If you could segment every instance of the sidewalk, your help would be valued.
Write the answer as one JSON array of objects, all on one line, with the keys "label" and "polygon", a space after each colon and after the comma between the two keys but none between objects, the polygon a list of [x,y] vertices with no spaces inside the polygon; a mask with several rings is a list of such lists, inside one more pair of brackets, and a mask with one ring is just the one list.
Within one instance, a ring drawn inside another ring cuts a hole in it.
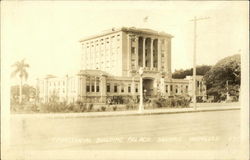
[{"label": "sidewalk", "polygon": [[133,116],[137,115],[138,116],[147,115],[166,114],[184,113],[199,112],[217,111],[234,110],[240,110],[240,106],[238,105],[236,106],[219,106],[213,107],[215,106],[203,107],[197,107],[197,109],[191,108],[179,108],[151,109],[144,110],[142,113],[140,113],[136,110],[128,111],[121,111],[101,112],[94,112],[74,113],[48,113],[30,114],[13,114],[10,116],[17,118],[83,118],[98,117],[102,117],[121,116]]}]

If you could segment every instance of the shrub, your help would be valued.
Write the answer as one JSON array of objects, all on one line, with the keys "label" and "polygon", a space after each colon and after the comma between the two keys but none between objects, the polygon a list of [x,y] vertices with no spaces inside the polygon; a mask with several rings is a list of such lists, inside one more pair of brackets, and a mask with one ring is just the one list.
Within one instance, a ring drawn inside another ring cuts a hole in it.
[{"label": "shrub", "polygon": [[87,103],[86,108],[88,112],[92,111],[93,108],[93,104],[91,103]]},{"label": "shrub", "polygon": [[73,107],[73,112],[80,112],[80,105],[78,104],[74,104]]},{"label": "shrub", "polygon": [[87,111],[86,110],[86,104],[85,103],[81,103],[80,107],[80,111],[83,112]]},{"label": "shrub", "polygon": [[126,110],[130,110],[131,109],[132,110],[136,108],[137,104],[135,104],[131,102],[125,105],[126,109]]},{"label": "shrub", "polygon": [[132,103],[128,103],[127,105],[126,103],[126,110],[133,109],[133,104]]},{"label": "shrub", "polygon": [[152,107],[163,108],[161,107],[166,107],[167,105],[167,99],[161,98],[160,98],[153,100],[151,103]]},{"label": "shrub", "polygon": [[102,111],[105,111],[106,109],[105,105],[104,107],[103,105],[101,108]]},{"label": "shrub", "polygon": [[153,107],[161,108],[164,107],[188,107],[190,102],[189,101],[187,98],[183,97],[172,97],[170,98],[166,98],[168,99],[163,98],[159,98],[155,100],[154,99],[152,103]]},{"label": "shrub", "polygon": [[114,112],[115,111],[117,110],[117,106],[114,106],[112,107]]},{"label": "shrub", "polygon": [[126,110],[129,110],[131,106],[129,105],[131,104],[126,104]]},{"label": "shrub", "polygon": [[66,111],[68,112],[73,111],[74,105],[75,104],[71,103],[67,105],[67,107]]}]

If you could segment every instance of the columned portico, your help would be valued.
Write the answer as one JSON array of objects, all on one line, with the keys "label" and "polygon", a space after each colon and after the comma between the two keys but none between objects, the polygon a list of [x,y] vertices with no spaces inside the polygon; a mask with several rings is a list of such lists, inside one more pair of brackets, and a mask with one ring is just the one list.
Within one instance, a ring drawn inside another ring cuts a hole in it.
[{"label": "columned portico", "polygon": [[[162,71],[162,65],[164,65],[162,62],[161,45],[161,41],[162,39],[154,37],[138,36],[138,40],[135,42],[136,50],[135,54],[136,58],[136,62],[137,66],[135,68],[137,71],[139,67],[143,67],[145,70],[158,71]],[[168,54],[170,54],[169,51],[164,51]],[[163,68],[166,68],[171,65],[168,65]]]}]

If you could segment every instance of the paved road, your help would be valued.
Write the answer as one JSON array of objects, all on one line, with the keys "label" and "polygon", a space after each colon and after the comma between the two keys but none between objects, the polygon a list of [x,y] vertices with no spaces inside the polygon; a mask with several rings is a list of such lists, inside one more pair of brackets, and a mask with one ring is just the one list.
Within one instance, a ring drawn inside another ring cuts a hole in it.
[{"label": "paved road", "polygon": [[194,113],[168,114],[155,115],[137,116],[109,117],[83,118],[66,118],[48,119],[44,118],[30,119],[21,119],[11,118],[11,144],[13,149],[22,150],[28,149],[39,150],[51,150],[55,149],[70,150],[92,149],[97,150],[117,149],[128,150],[183,150],[204,150],[233,149],[239,147],[240,125],[240,110],[233,110],[229,111],[198,112]]}]

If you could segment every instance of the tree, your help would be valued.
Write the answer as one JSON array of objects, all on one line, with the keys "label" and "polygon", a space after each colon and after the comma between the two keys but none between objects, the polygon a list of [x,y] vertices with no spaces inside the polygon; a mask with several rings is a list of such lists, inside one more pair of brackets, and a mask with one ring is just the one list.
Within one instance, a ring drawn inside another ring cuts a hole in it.
[{"label": "tree", "polygon": [[24,59],[20,61],[18,61],[11,66],[14,67],[14,71],[12,72],[11,77],[13,77],[17,75],[18,75],[18,76],[20,79],[19,97],[19,102],[21,105],[22,101],[22,88],[23,80],[27,80],[28,76],[28,71],[27,73],[26,68],[30,67],[28,66],[30,65],[25,63],[25,59]]},{"label": "tree", "polygon": [[[207,93],[208,95],[212,95],[214,96],[216,100],[224,100],[226,96],[227,91],[230,95],[239,97],[240,78],[241,73],[240,62],[240,56],[241,55],[237,54],[236,55],[230,56],[223,59],[219,61],[205,74],[204,79],[206,83],[207,87]],[[227,84],[228,81],[228,86]]]},{"label": "tree", "polygon": [[[190,69],[182,70],[184,69],[177,70],[172,74],[172,78],[178,79],[182,79],[186,77],[186,76],[190,76],[193,75],[193,70],[192,68]],[[196,74],[198,75],[202,75],[203,77],[206,73],[208,71],[213,67],[209,65],[199,65],[201,66],[197,66],[196,69]]]},{"label": "tree", "polygon": [[[28,101],[31,99],[29,98],[33,98],[33,100],[36,96],[37,95],[36,90],[34,87],[26,84],[24,84],[22,88],[22,92],[24,99],[21,100],[25,101],[23,100]],[[20,92],[19,94],[20,88],[20,86],[16,85],[12,86],[11,87],[11,98],[13,103],[14,103],[18,102],[18,98],[20,95],[19,96]]]}]

